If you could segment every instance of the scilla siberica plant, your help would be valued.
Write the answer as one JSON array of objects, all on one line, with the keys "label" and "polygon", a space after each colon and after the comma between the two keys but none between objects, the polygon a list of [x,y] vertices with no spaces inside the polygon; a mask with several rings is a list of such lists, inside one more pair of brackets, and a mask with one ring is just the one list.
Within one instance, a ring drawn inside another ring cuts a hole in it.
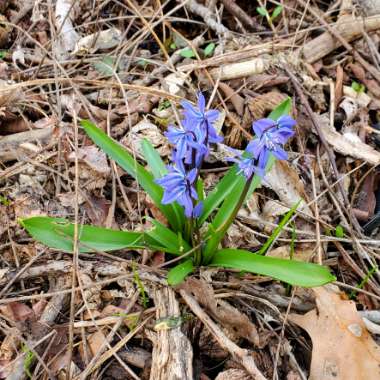
[{"label": "scilla siberica plant", "polygon": [[147,248],[178,256],[179,264],[170,269],[168,275],[169,284],[178,284],[200,265],[231,268],[272,277],[291,284],[308,287],[319,286],[334,280],[327,267],[314,264],[265,256],[267,249],[297,208],[297,204],[289,211],[271,237],[258,252],[222,247],[223,238],[246,199],[250,197],[276,159],[285,160],[287,156],[284,146],[294,134],[295,122],[289,115],[291,103],[289,99],[282,103],[266,118],[253,122],[254,138],[248,144],[244,152],[232,151],[234,156],[226,159],[234,164],[210,193],[205,196],[200,171],[205,158],[209,155],[212,146],[222,141],[215,128],[220,112],[214,109],[207,110],[204,96],[200,92],[196,106],[187,101],[182,101],[183,119],[180,126],[170,126],[165,134],[173,148],[170,165],[166,166],[151,144],[145,139],[142,144],[142,151],[150,170],[145,169],[129,152],[89,121],[83,119],[81,124],[89,137],[139,183],[167,219],[168,227],[154,219],[149,219],[154,228],[143,232],[120,231],[87,225],[76,225],[60,218],[34,217],[21,220],[22,224],[34,238],[53,248],[72,252],[75,245],[73,240],[76,235],[79,252],[109,251],[127,248],[134,249]]}]

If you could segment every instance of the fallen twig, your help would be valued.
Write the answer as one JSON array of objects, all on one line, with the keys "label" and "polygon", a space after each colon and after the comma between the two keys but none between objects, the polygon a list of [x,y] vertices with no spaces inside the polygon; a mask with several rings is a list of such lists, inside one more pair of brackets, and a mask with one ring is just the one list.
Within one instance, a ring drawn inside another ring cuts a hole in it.
[{"label": "fallen twig", "polygon": [[249,351],[241,348],[231,341],[216,324],[211,319],[202,309],[198,303],[193,296],[192,296],[184,290],[180,290],[180,294],[190,308],[199,319],[203,322],[206,327],[210,332],[216,339],[221,347],[229,351],[234,358],[236,360],[240,363],[255,380],[265,380],[265,377],[257,367],[254,360],[253,356],[249,354]]},{"label": "fallen twig", "polygon": [[[204,22],[213,30],[218,34],[228,39],[232,38],[232,32],[222,24],[216,21],[214,13],[210,11],[210,9],[206,7],[194,0],[188,0],[184,6],[191,12],[203,18]],[[183,0],[176,0],[181,3]]]}]

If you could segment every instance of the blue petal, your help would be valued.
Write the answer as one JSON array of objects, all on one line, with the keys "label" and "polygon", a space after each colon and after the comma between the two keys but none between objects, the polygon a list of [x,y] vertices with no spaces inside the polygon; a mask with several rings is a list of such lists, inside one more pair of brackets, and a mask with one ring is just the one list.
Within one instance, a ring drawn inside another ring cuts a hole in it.
[{"label": "blue petal", "polygon": [[214,122],[219,118],[220,112],[218,110],[214,109],[210,109],[205,113],[205,117],[210,123]]},{"label": "blue petal", "polygon": [[186,156],[187,150],[187,144],[186,139],[183,135],[183,138],[179,139],[177,145],[176,143],[177,150],[176,159],[184,158]]},{"label": "blue petal", "polygon": [[187,179],[190,183],[191,185],[194,182],[197,176],[197,169],[192,169],[187,175]]},{"label": "blue petal", "polygon": [[163,134],[168,138],[168,139],[171,143],[175,144],[180,137],[184,134],[184,131],[183,131],[172,126],[168,126],[168,131]]},{"label": "blue petal", "polygon": [[272,153],[277,159],[281,160],[285,160],[289,157],[288,156],[287,152],[280,147],[277,147],[277,149],[272,151]]},{"label": "blue petal", "polygon": [[270,153],[269,150],[265,149],[264,149],[261,153],[258,160],[258,167],[264,170],[265,170],[267,165]]},{"label": "blue petal", "polygon": [[264,142],[262,139],[258,138],[256,138],[249,143],[246,148],[246,151],[252,154],[253,157],[258,158],[264,148]]},{"label": "blue petal", "polygon": [[185,100],[181,102],[181,104],[184,109],[183,113],[184,113],[185,116],[190,116],[190,118],[199,119],[201,116],[199,110],[198,110],[189,102]]},{"label": "blue petal", "polygon": [[205,102],[205,98],[202,92],[199,92],[198,95],[198,105],[199,109],[202,114],[204,113],[206,104]]},{"label": "blue petal", "polygon": [[257,121],[253,123],[252,127],[254,132],[256,136],[260,138],[265,131],[271,127],[275,126],[276,124],[276,122],[270,119],[266,118]]},{"label": "blue petal", "polygon": [[197,218],[201,215],[203,208],[203,202],[201,201],[194,207],[193,211],[192,216],[196,218]]},{"label": "blue petal", "polygon": [[189,195],[186,192],[181,195],[181,196],[178,200],[181,205],[185,208],[185,213],[186,217],[190,218],[192,215],[193,206],[193,202]]},{"label": "blue petal", "polygon": [[277,124],[278,124],[280,128],[287,128],[291,129],[296,125],[296,121],[291,117],[288,115],[283,115],[277,120]]},{"label": "blue petal", "polygon": [[183,187],[175,187],[177,188],[173,188],[171,192],[167,191],[165,192],[161,202],[163,204],[168,204],[172,203],[182,196],[182,195],[185,191],[185,188]]}]

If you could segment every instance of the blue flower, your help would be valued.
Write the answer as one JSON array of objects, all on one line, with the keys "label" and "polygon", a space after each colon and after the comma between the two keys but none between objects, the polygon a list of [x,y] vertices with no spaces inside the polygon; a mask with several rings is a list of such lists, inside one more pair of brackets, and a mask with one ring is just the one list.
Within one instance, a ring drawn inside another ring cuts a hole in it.
[{"label": "blue flower", "polygon": [[191,129],[197,134],[197,138],[198,143],[203,143],[207,144],[212,143],[219,143],[224,139],[218,135],[213,125],[219,117],[220,113],[218,110],[212,109],[206,111],[206,107],[205,98],[201,92],[198,95],[198,100],[197,107],[194,107],[190,102],[186,101],[182,101],[181,104],[184,109],[183,113],[186,121]]},{"label": "blue flower", "polygon": [[169,125],[168,130],[165,134],[171,144],[172,143],[176,148],[176,156],[179,158],[185,158],[188,152],[191,151],[191,148],[194,148],[199,145],[197,144],[195,139],[196,137],[193,132],[185,129],[180,129]]},{"label": "blue flower", "polygon": [[265,174],[265,170],[257,166],[257,161],[255,157],[247,151],[243,157],[242,153],[235,150],[233,150],[236,156],[232,158],[229,158],[226,160],[234,162],[238,164],[239,170],[237,174],[243,173],[243,175],[247,178],[245,179],[249,179],[255,174],[263,178]]},{"label": "blue flower", "polygon": [[163,177],[154,181],[164,188],[164,194],[162,200],[162,204],[169,204],[176,201],[185,208],[185,215],[189,218],[193,216],[194,206],[194,201],[198,199],[197,193],[194,187],[194,183],[197,176],[197,169],[193,169],[187,172],[182,161],[180,160],[176,160],[174,165],[168,167],[169,172]]},{"label": "blue flower", "polygon": [[294,135],[294,131],[293,128],[296,123],[290,116],[282,116],[276,121],[269,119],[262,119],[253,123],[253,129],[257,137],[249,143],[246,149],[250,154],[258,160],[258,167],[265,169],[267,163],[270,155],[271,154],[280,160],[284,160],[288,157],[286,152],[283,147],[290,137]]},{"label": "blue flower", "polygon": [[251,179],[254,173],[264,178],[266,165],[271,153],[278,159],[281,160],[287,159],[287,154],[283,147],[288,140],[294,133],[293,127],[295,126],[296,122],[289,116],[282,116],[276,121],[267,118],[259,120],[253,123],[253,128],[256,138],[247,145],[244,155],[236,150],[232,150],[236,156],[229,160],[238,164],[239,169],[239,173],[243,173],[246,178]]}]

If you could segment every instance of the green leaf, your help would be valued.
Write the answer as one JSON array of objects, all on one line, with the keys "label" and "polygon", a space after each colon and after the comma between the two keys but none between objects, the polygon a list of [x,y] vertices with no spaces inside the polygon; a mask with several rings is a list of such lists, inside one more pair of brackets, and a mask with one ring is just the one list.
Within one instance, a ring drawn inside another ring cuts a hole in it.
[{"label": "green leaf", "polygon": [[169,100],[165,100],[159,104],[158,109],[160,111],[162,111],[170,107],[171,106],[171,102]]},{"label": "green leaf", "polygon": [[344,230],[342,226],[340,225],[338,225],[335,230],[335,236],[338,238],[343,238],[344,236]]},{"label": "green leaf", "polygon": [[294,214],[298,207],[301,202],[301,200],[299,200],[285,215],[282,219],[278,226],[275,228],[273,232],[269,238],[257,253],[257,254],[264,255],[273,242],[281,232],[286,225],[290,219]]},{"label": "green leaf", "polygon": [[234,188],[235,184],[239,181],[239,177],[237,174],[237,167],[233,166],[216,185],[212,191],[207,196],[204,201],[203,206],[203,210],[201,215],[198,220],[200,224],[203,224],[210,215],[224,200],[231,192]]},{"label": "green leaf", "polygon": [[[204,263],[207,264],[217,249],[221,241],[225,235],[228,229],[233,222],[235,210],[240,200],[244,188],[246,184],[246,178],[241,174],[237,175],[238,179],[234,186],[231,190],[229,195],[225,199],[221,207],[218,211],[213,221],[210,225],[207,236],[208,240],[203,253]],[[259,176],[255,175],[248,190],[244,201],[250,197],[262,180]]]},{"label": "green leaf", "polygon": [[149,167],[153,174],[155,178],[160,178],[164,176],[167,172],[167,169],[163,161],[158,153],[147,139],[143,139],[141,145],[142,150],[144,157],[147,162]]},{"label": "green leaf", "polygon": [[168,284],[173,286],[176,285],[180,284],[188,275],[194,271],[194,267],[192,259],[187,259],[187,260],[169,270],[167,280]]},{"label": "green leaf", "polygon": [[184,223],[183,211],[179,209],[179,204],[163,205],[161,202],[163,194],[163,190],[159,185],[155,183],[153,175],[149,172],[133,158],[133,156],[127,152],[125,148],[111,138],[105,133],[91,122],[87,120],[81,120],[81,125],[89,136],[109,157],[115,161],[134,178],[135,178],[140,185],[149,195],[157,206],[167,218],[171,225],[175,231],[182,231],[182,227]]},{"label": "green leaf", "polygon": [[267,12],[266,8],[262,7],[257,7],[256,9],[257,13],[258,13],[263,16],[265,17],[268,16],[268,10]]},{"label": "green leaf", "polygon": [[363,92],[365,91],[365,87],[364,85],[359,83],[355,81],[352,81],[351,87],[354,91],[358,93],[358,94]]},{"label": "green leaf", "polygon": [[[78,225],[78,240],[80,252],[107,251],[117,250],[125,248],[144,248],[144,233],[138,232],[120,231],[87,225]],[[73,252],[74,224],[62,218],[40,217],[31,217],[20,221],[21,224],[33,238],[49,247],[69,252]]]},{"label": "green leaf", "polygon": [[100,62],[95,62],[93,65],[96,71],[105,76],[112,76],[114,71],[114,66],[115,60],[114,58],[109,56],[105,56]]},{"label": "green leaf", "polygon": [[204,56],[207,57],[212,55],[214,51],[216,45],[214,43],[210,43],[205,47],[204,52]]},{"label": "green leaf", "polygon": [[181,255],[192,249],[191,248],[190,245],[183,239],[181,234],[179,231],[178,235],[168,228],[156,220],[149,218],[154,227],[151,231],[146,232],[146,236],[147,235],[152,238],[160,244],[160,246],[164,247],[164,251],[175,255]]},{"label": "green leaf", "polygon": [[217,252],[214,256],[210,265],[241,270],[268,276],[295,286],[310,287],[315,287],[323,285],[336,280],[327,267],[319,265],[297,261],[277,258],[258,255],[245,250],[233,249],[224,249]]},{"label": "green leaf", "polygon": [[280,5],[276,6],[271,15],[271,20],[273,20],[278,17],[281,13],[283,9],[284,8]]},{"label": "green leaf", "polygon": [[141,68],[145,68],[147,67],[149,63],[146,59],[143,58],[137,61],[137,65],[143,67]]},{"label": "green leaf", "polygon": [[190,48],[185,48],[180,51],[180,55],[185,58],[191,58],[195,57],[195,55],[194,51]]},{"label": "green leaf", "polygon": [[271,120],[276,120],[280,117],[284,115],[289,115],[291,111],[292,105],[292,101],[290,97],[289,97],[282,102],[269,114],[268,118],[273,119]]},{"label": "green leaf", "polygon": [[203,202],[204,200],[205,191],[204,190],[204,183],[202,179],[200,178],[198,178],[196,184],[196,191],[198,196],[198,200]]},{"label": "green leaf", "polygon": [[11,203],[11,201],[5,197],[1,195],[0,196],[0,203],[5,206],[9,206]]}]

